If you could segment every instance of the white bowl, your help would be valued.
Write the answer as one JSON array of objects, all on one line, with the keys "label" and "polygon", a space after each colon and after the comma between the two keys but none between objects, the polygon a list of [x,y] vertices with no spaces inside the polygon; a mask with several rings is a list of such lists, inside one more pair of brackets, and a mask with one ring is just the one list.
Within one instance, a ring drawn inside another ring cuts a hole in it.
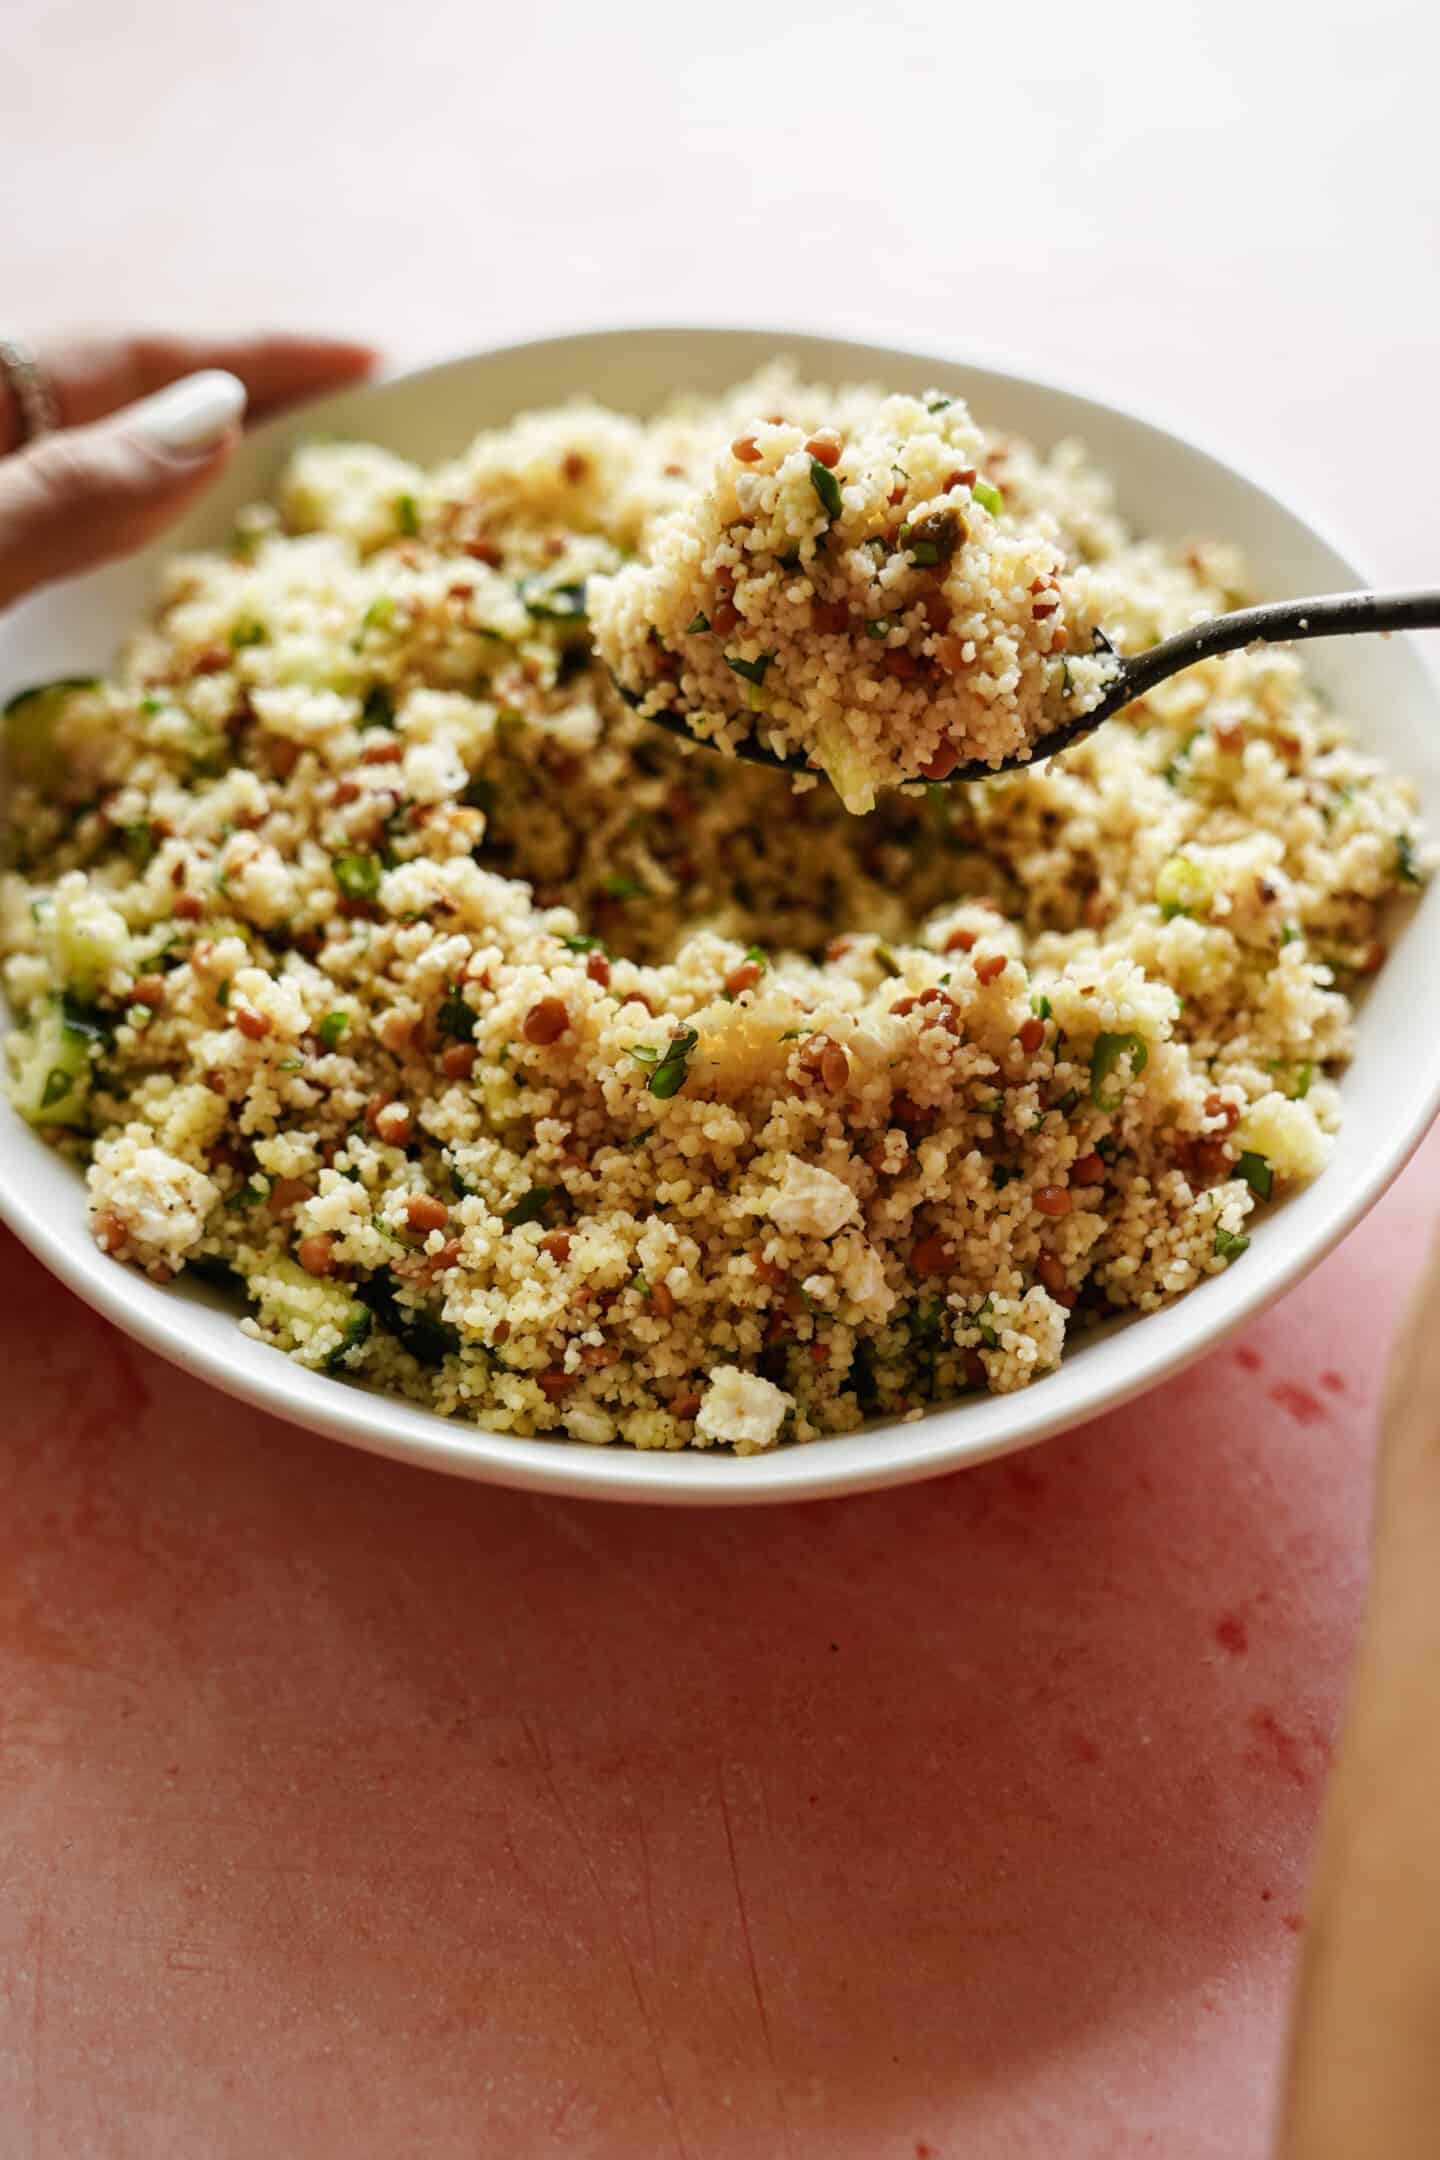
[{"label": "white bowl", "polygon": [[[1402,1167],[1440,1106],[1440,1033],[1426,1020],[1440,968],[1440,889],[1432,888],[1413,912],[1360,1013],[1357,1056],[1345,1077],[1343,1133],[1325,1174],[1261,1221],[1245,1260],[1161,1312],[1113,1325],[1069,1354],[1058,1372],[1009,1397],[970,1399],[913,1423],[876,1425],[859,1433],[743,1459],[693,1452],[654,1454],[489,1433],[310,1372],[239,1332],[234,1314],[198,1288],[160,1288],[103,1257],[88,1236],[80,1179],[0,1104],[0,1215],[68,1287],[152,1350],[253,1405],[367,1450],[502,1484],[631,1502],[722,1505],[814,1497],[918,1479],[990,1458],[1074,1425],[1158,1383],[1279,1296],[1356,1224]],[[644,413],[676,388],[719,390],[783,351],[818,379],[876,379],[915,391],[934,384],[964,394],[978,414],[1045,444],[1076,434],[1118,481],[1122,510],[1144,531],[1225,535],[1245,548],[1262,593],[1275,597],[1363,586],[1356,567],[1297,512],[1181,436],[1053,385],[948,359],[811,336],[759,331],[652,329],[561,337],[480,354],[346,394],[261,429],[247,442],[223,484],[179,530],[139,558],[48,592],[0,621],[0,691],[105,665],[121,633],[144,607],[161,559],[176,547],[221,539],[238,505],[268,491],[294,440],[313,433],[354,434],[427,462],[457,451],[478,428],[581,391]],[[1440,695],[1417,650],[1406,640],[1347,639],[1308,647],[1307,661],[1353,722],[1361,742],[1418,776],[1430,825],[1440,824]]]}]

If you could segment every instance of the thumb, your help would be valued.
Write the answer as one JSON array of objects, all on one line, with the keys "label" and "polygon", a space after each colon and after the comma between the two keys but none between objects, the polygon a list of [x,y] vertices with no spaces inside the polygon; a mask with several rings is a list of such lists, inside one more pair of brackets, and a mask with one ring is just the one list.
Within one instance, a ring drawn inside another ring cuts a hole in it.
[{"label": "thumb", "polygon": [[191,375],[96,424],[46,435],[23,453],[0,461],[0,608],[53,579],[75,574],[142,546],[183,511],[223,469],[238,440],[246,393],[238,377],[218,369]]}]

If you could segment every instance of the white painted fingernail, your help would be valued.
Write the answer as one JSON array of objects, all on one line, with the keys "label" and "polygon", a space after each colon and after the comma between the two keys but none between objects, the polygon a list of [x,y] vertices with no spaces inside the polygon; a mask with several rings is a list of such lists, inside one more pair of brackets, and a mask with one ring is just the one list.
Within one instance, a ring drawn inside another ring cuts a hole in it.
[{"label": "white painted fingernail", "polygon": [[212,450],[229,428],[243,416],[247,393],[239,378],[223,370],[206,370],[186,377],[136,405],[132,410],[131,423],[168,454],[193,457]]}]

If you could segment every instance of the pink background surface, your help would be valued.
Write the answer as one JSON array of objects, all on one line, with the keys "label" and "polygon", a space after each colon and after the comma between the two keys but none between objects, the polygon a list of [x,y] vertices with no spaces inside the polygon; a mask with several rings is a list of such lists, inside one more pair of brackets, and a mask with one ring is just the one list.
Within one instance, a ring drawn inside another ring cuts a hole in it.
[{"label": "pink background surface", "polygon": [[[1374,1410],[1384,1350],[1440,1195],[1437,1137],[1325,1267],[1245,1336],[1148,1400],[1022,1457],[923,1488],[766,1514],[619,1512],[447,1484],[281,1428],[173,1373],[88,1314],[0,1236],[0,2150],[15,2160],[540,2155],[721,2160],[1257,2159],[1264,2152],[1310,1841],[1362,1589]],[[1383,0],[1361,37],[1348,9],[1314,6],[1299,50],[1288,13],[1219,0],[1191,28],[1127,3],[990,19],[896,0],[878,47],[873,9],[799,2],[757,35],[648,3],[608,11],[257,0],[243,15],[49,0],[7,28],[4,323],[314,321],[378,335],[402,362],[563,323],[742,317],[995,350],[1174,414],[1311,501],[1392,584],[1433,576],[1433,441],[1413,439],[1440,361],[1430,19]]]}]

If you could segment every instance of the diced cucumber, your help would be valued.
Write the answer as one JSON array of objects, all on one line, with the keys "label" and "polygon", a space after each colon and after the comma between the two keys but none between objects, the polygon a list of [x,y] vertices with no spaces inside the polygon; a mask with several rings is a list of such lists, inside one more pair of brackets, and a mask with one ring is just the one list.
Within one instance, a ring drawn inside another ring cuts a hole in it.
[{"label": "diced cucumber", "polygon": [[9,1083],[10,1099],[20,1115],[32,1124],[83,1127],[88,1123],[87,1104],[90,1082],[90,1034],[67,1019],[58,998],[40,1016],[29,1031]]},{"label": "diced cucumber", "polygon": [[15,777],[48,792],[59,789],[65,778],[67,762],[63,746],[56,739],[56,724],[78,693],[92,692],[100,687],[96,678],[66,678],[25,690],[12,697],[3,708],[5,759]]}]

